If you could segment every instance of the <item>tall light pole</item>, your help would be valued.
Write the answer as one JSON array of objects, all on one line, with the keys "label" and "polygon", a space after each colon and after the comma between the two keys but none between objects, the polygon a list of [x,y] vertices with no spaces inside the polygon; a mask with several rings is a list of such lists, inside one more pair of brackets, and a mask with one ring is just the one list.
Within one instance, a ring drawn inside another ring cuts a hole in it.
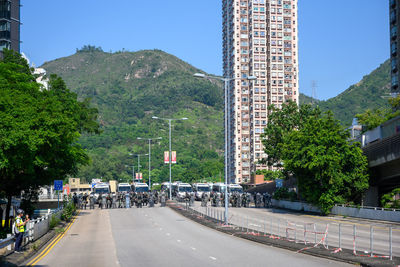
[{"label": "tall light pole", "polygon": [[[207,75],[200,73],[195,73],[194,76],[200,78],[204,78],[215,79],[220,80],[224,82],[224,107],[225,105],[224,114],[224,122],[225,144],[224,160],[225,192],[225,209],[224,220],[225,224],[228,224],[228,207],[229,203],[228,200],[228,186],[230,182],[229,179],[230,172],[231,172],[229,167],[228,160],[231,154],[230,151],[230,142],[231,138],[230,134],[230,126],[231,128],[230,117],[228,115],[230,107],[229,82],[238,79],[243,79],[241,78],[222,77],[220,76]],[[255,80],[258,79],[254,76],[249,76],[244,79],[251,80]]]},{"label": "tall light pole", "polygon": [[138,158],[138,174],[140,171],[140,156],[146,156],[149,154],[137,154],[129,153],[129,155],[133,156],[137,156]]},{"label": "tall light pole", "polygon": [[172,177],[172,164],[171,147],[171,121],[176,120],[185,120],[189,119],[185,117],[183,118],[174,119],[170,118],[162,118],[155,116],[151,117],[154,119],[167,120],[169,123],[169,198],[172,199]]},{"label": "tall light pole", "polygon": [[157,140],[162,139],[162,137],[152,138],[143,138],[139,137],[136,139],[141,140],[148,140],[149,148],[149,154],[148,152],[149,158],[149,187],[151,191],[151,141],[153,140]]}]

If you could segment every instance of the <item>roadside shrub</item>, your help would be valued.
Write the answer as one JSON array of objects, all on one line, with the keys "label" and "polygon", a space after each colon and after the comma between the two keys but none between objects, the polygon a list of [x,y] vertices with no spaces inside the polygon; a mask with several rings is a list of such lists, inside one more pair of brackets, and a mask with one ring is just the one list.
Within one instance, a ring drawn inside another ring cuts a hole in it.
[{"label": "roadside shrub", "polygon": [[54,229],[54,227],[55,227],[59,224],[60,220],[60,219],[53,215],[50,220],[50,221],[49,225],[50,229]]},{"label": "roadside shrub", "polygon": [[76,208],[72,201],[71,200],[68,204],[64,205],[64,208],[61,217],[63,221],[69,222],[72,218],[76,210]]},{"label": "roadside shrub", "polygon": [[278,188],[273,194],[273,198],[277,200],[286,200],[295,201],[297,198],[297,193],[293,191],[289,192],[288,188],[282,187],[280,188]]},{"label": "roadside shrub", "polygon": [[400,188],[397,188],[395,189],[389,193],[385,194],[381,197],[381,203],[382,207],[387,208],[400,209],[400,199],[396,199],[400,194]]}]

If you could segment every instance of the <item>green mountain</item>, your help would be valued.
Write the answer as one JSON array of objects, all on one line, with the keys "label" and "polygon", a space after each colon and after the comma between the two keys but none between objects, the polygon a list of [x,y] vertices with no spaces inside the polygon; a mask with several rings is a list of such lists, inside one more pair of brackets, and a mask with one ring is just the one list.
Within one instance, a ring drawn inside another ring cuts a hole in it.
[{"label": "green mountain", "polygon": [[[188,118],[188,120],[172,121],[172,150],[176,150],[178,163],[173,166],[173,180],[189,180],[223,175],[223,92],[221,83],[193,77],[193,73],[201,71],[169,54],[158,50],[149,50],[134,52],[105,53],[98,49],[82,50],[73,55],[47,62],[42,66],[49,74],[54,73],[62,77],[72,91],[76,92],[80,98],[90,97],[94,106],[98,107],[103,133],[97,136],[82,136],[81,143],[88,151],[92,159],[92,165],[82,167],[78,176],[87,179],[98,178],[124,180],[131,179],[133,164],[136,172],[139,159],[128,154],[148,154],[148,142],[136,137],[149,138],[163,137],[152,145],[152,181],[165,181],[169,176],[169,169],[163,162],[163,151],[168,151],[168,121],[152,119],[152,115],[162,118]],[[146,181],[148,176],[148,156],[141,156],[140,169]]]},{"label": "green mountain", "polygon": [[302,104],[313,104],[320,103],[320,100],[314,98],[306,95],[302,93],[300,93],[299,96],[299,103]]},{"label": "green mountain", "polygon": [[[380,107],[389,106],[386,97],[390,91],[390,60],[387,60],[376,69],[369,74],[363,77],[363,79],[358,83],[349,87],[349,88],[337,96],[324,101],[318,101],[318,104],[323,111],[331,110],[334,114],[336,118],[340,120],[346,126],[351,125],[353,117],[357,114],[363,112],[367,109],[380,108]],[[300,103],[306,103],[311,101],[310,97],[304,95],[300,95]]]}]

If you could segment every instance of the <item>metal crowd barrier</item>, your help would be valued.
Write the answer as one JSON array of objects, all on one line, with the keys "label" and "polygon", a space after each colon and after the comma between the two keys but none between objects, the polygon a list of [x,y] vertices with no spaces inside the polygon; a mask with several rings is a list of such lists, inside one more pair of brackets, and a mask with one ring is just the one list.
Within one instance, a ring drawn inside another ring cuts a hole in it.
[{"label": "metal crowd barrier", "polygon": [[[332,251],[332,253],[339,253],[344,248],[352,250],[354,255],[367,257],[384,258],[392,260],[393,256],[400,256],[400,228],[391,226],[388,227],[377,224],[368,226],[355,223],[345,223],[331,222],[326,224],[320,223],[298,222],[277,218],[273,216],[266,216],[263,218],[256,218],[237,214],[230,212],[229,217],[229,225],[243,233],[275,239],[280,239],[297,243],[302,243],[305,247],[299,251],[304,250],[319,246]],[[187,205],[181,205],[182,208],[203,218],[211,219],[222,225],[224,224],[224,212],[223,208],[209,207],[198,207]],[[235,208],[230,208],[231,212]]]},{"label": "metal crowd barrier", "polygon": [[[40,238],[47,233],[50,229],[50,221],[54,216],[59,219],[61,218],[62,208],[60,208],[49,212],[41,217],[36,219],[31,220],[26,226],[23,239],[23,246],[27,245],[28,243],[33,242]],[[8,246],[8,250],[12,250],[14,246],[15,239],[15,235],[9,234],[7,238],[3,239],[0,239],[0,249],[4,248]]]}]

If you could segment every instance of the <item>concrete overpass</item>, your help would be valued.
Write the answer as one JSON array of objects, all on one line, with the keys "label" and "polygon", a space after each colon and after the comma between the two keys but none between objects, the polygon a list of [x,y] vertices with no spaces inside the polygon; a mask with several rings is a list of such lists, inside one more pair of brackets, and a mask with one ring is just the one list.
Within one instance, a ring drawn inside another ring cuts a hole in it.
[{"label": "concrete overpass", "polygon": [[371,187],[367,193],[364,204],[368,206],[378,206],[381,195],[391,191],[400,186],[400,116],[386,122],[378,127],[365,133],[360,137],[364,154],[367,156],[370,170],[370,183]]}]

